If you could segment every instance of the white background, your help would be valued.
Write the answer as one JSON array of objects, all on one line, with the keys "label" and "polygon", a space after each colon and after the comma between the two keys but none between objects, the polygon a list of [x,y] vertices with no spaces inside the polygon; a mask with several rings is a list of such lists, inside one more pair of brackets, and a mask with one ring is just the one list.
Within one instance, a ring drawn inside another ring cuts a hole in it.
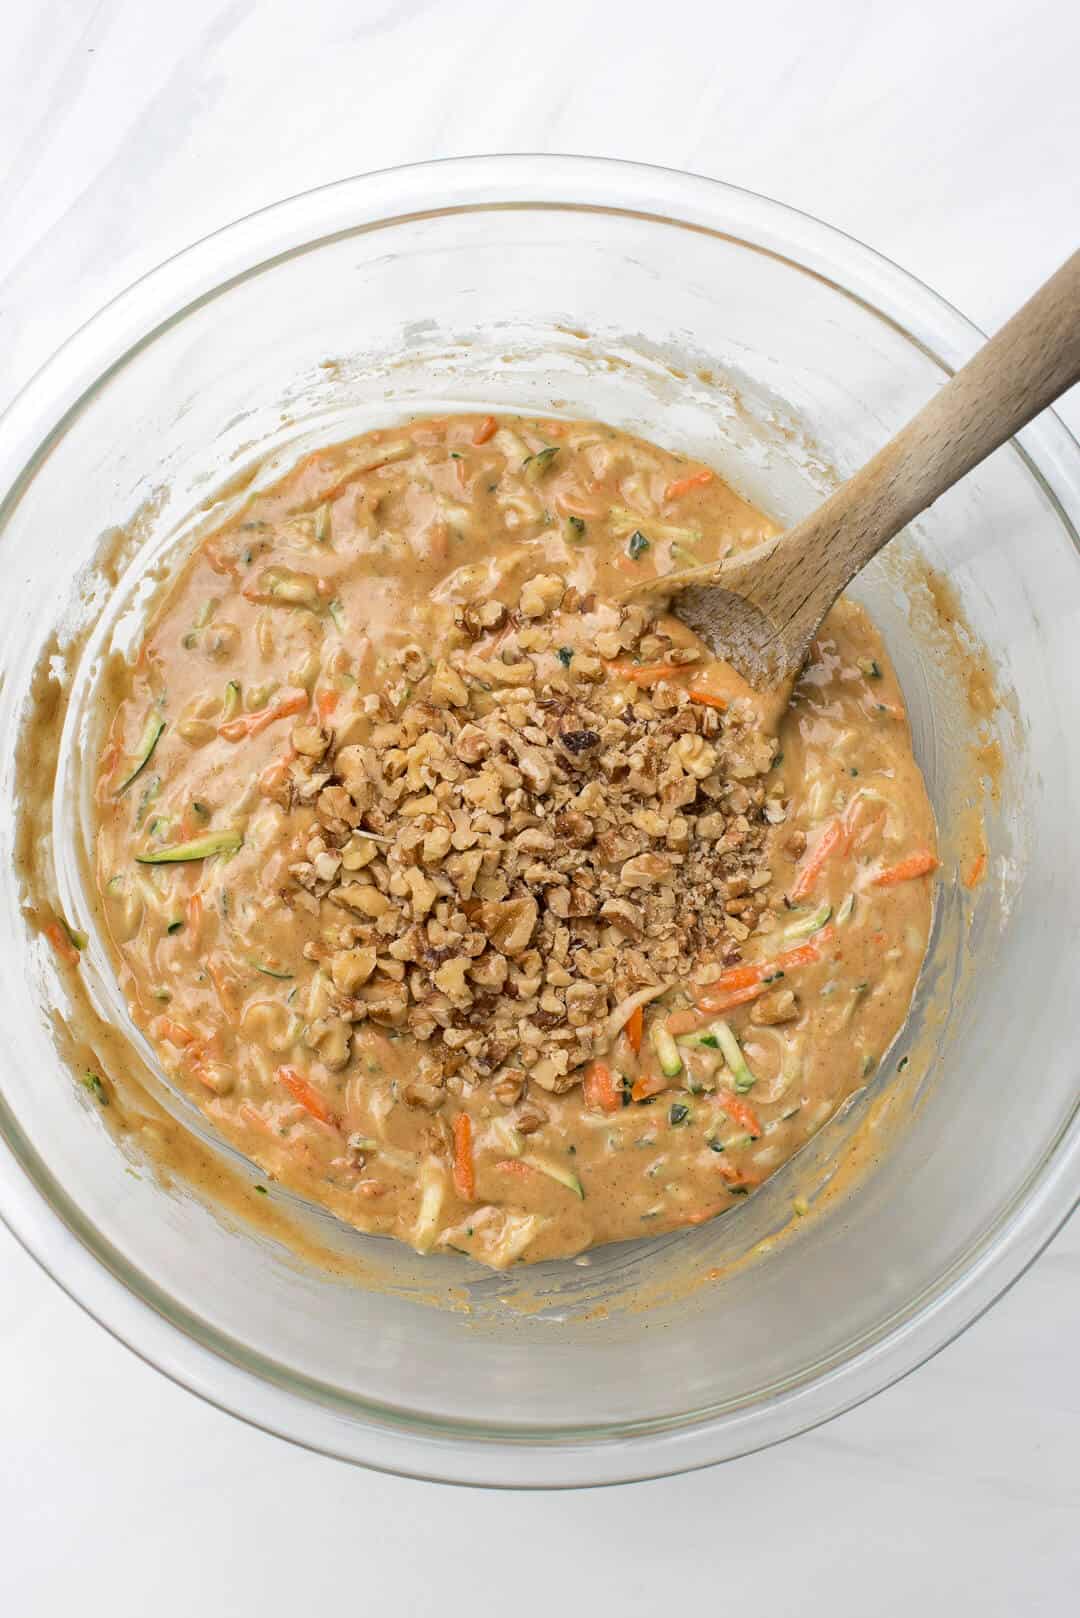
[{"label": "white background", "polygon": [[[1078,244],[1080,9],[1070,0],[813,1],[621,0],[383,0],[19,0],[6,13],[0,82],[0,405],[74,328],[139,274],[188,242],[269,201],[351,173],[417,159],[490,150],[578,151],[687,167],[758,190],[826,218],[901,262],[986,328],[995,326]],[[1080,1572],[1080,1224],[1075,1219],[1022,1282],[955,1346],[871,1404],[780,1449],[687,1478],[573,1496],[484,1495],[369,1475],[285,1446],[205,1407],[144,1366],[80,1313],[0,1229],[0,1611],[16,1618],[107,1612],[113,1618],[345,1612],[483,1617],[508,1604],[516,1616],[613,1606],[630,1618],[692,1602],[733,1614],[752,1600],[770,1615],[1016,1615],[1075,1613]],[[1080,428],[1076,392],[1061,413]]]}]

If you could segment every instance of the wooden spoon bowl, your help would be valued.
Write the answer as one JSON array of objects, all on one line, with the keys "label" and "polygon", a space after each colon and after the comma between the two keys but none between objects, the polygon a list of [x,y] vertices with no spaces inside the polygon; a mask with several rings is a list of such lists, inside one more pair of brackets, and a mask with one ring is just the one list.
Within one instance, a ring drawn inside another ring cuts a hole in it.
[{"label": "wooden spoon bowl", "polygon": [[843,589],[877,552],[915,517],[1080,378],[1080,255],[1078,251],[883,449],[814,512],[790,530],[728,560],[661,576],[635,587],[627,597],[664,597],[673,612],[758,690],[791,688],[823,619]]}]

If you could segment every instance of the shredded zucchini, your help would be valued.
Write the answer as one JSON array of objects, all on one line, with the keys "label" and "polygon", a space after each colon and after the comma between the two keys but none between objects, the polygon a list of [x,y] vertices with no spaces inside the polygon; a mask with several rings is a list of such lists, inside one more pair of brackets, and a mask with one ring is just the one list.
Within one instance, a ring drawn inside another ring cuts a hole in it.
[{"label": "shredded zucchini", "polygon": [[650,1029],[650,1037],[663,1073],[668,1077],[675,1077],[682,1071],[683,1063],[675,1040],[662,1023],[654,1022]]},{"label": "shredded zucchini", "polygon": [[711,1025],[711,1030],[716,1036],[718,1045],[733,1076],[734,1088],[737,1093],[744,1093],[750,1090],[756,1082],[756,1077],[750,1069],[736,1037],[728,1024],[722,1020],[718,1020]]},{"label": "shredded zucchini", "polygon": [[446,1182],[442,1167],[437,1159],[429,1157],[421,1165],[419,1178],[421,1197],[417,1220],[413,1230],[413,1245],[420,1253],[429,1251],[434,1242],[439,1215],[445,1198]]},{"label": "shredded zucchini", "polygon": [[236,830],[219,830],[188,841],[170,845],[147,853],[135,854],[136,861],[141,864],[154,865],[185,862],[208,858],[216,855],[234,853],[243,845],[243,835]]},{"label": "shredded zucchini", "polygon": [[148,719],[134,759],[132,768],[116,790],[116,796],[121,796],[139,775],[149,762],[166,727],[165,721],[160,715],[155,713]]},{"label": "shredded zucchini", "polygon": [[812,911],[784,928],[782,937],[787,941],[811,936],[825,926],[832,914],[831,904],[824,901]]},{"label": "shredded zucchini", "polygon": [[564,1186],[580,1199],[584,1201],[585,1193],[578,1177],[572,1171],[546,1158],[527,1153],[522,1160],[541,1173]]}]

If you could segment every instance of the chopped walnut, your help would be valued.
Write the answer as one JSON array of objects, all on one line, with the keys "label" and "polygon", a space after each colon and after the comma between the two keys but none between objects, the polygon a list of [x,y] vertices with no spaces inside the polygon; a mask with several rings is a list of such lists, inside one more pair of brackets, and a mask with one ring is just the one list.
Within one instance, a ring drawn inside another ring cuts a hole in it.
[{"label": "chopped walnut", "polygon": [[543,617],[552,611],[562,601],[566,587],[564,581],[557,576],[540,574],[528,581],[522,589],[519,603],[521,611],[525,617],[535,619]]},{"label": "chopped walnut", "polygon": [[504,1072],[493,1086],[493,1094],[500,1105],[508,1108],[514,1106],[520,1099],[525,1089],[525,1075],[523,1070],[511,1069]]},{"label": "chopped walnut", "polygon": [[291,738],[293,746],[299,754],[317,759],[323,756],[329,745],[329,736],[317,726],[299,725],[293,728]]},{"label": "chopped walnut", "polygon": [[520,1134],[527,1136],[534,1134],[548,1121],[548,1115],[541,1109],[532,1106],[528,1106],[521,1109],[515,1117],[515,1127]]},{"label": "chopped walnut", "polygon": [[468,702],[468,690],[460,674],[441,659],[436,667],[431,683],[431,698],[434,703],[456,707],[465,707]]},{"label": "chopped walnut", "polygon": [[[467,605],[457,617],[463,639],[434,661],[415,646],[398,655],[414,690],[364,700],[361,727],[301,735],[290,777],[296,800],[315,809],[292,864],[284,900],[322,918],[324,944],[315,955],[341,1003],[324,1006],[309,1028],[334,1060],[355,1020],[409,1030],[455,1091],[487,1082],[500,1105],[517,1107],[527,1084],[559,1095],[579,1083],[584,1063],[605,1050],[605,1021],[616,1002],[637,989],[719,972],[739,958],[736,946],[767,918],[769,808],[763,778],[775,750],[748,731],[743,719],[691,702],[675,680],[640,692],[608,679],[600,657],[625,654],[688,663],[643,607],[599,608],[552,574],[527,581],[513,619],[497,601]],[[412,1084],[444,1091],[428,1073],[417,1073]],[[569,649],[550,674],[549,646]]]},{"label": "chopped walnut", "polygon": [[492,945],[504,955],[515,956],[526,949],[535,929],[538,913],[537,901],[531,898],[524,898],[480,905],[477,916],[478,924],[487,935]]},{"label": "chopped walnut", "polygon": [[773,991],[762,996],[753,1004],[750,1015],[753,1022],[759,1025],[768,1026],[786,1023],[797,1019],[800,1013],[797,996],[793,990],[785,988]]},{"label": "chopped walnut", "polygon": [[376,951],[373,946],[360,948],[346,949],[335,954],[331,960],[331,973],[334,984],[344,994],[351,995],[370,978],[375,969]]}]

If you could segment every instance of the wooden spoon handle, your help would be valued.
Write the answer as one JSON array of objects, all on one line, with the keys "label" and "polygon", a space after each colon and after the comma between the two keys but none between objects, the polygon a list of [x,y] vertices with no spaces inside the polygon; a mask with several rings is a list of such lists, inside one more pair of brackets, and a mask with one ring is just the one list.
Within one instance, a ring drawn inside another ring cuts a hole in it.
[{"label": "wooden spoon handle", "polygon": [[819,617],[858,571],[913,518],[1080,378],[1080,251],[1076,252],[895,437],[825,503],[783,538],[776,550],[787,568],[797,567],[805,578],[818,578],[814,594],[824,604]]}]

